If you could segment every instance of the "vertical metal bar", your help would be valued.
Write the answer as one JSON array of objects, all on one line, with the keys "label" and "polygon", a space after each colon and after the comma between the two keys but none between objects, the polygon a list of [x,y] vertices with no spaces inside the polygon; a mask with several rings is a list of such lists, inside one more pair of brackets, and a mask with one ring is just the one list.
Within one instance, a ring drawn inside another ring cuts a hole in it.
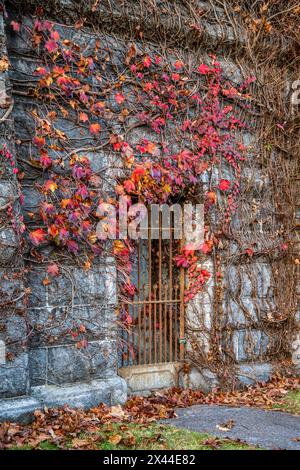
[{"label": "vertical metal bar", "polygon": [[147,325],[146,321],[147,307],[146,297],[145,286],[143,286],[143,303],[144,307],[143,311],[144,317],[144,326],[143,339],[144,337],[143,346],[143,354],[144,364],[147,364]]},{"label": "vertical metal bar", "polygon": [[[184,357],[185,349],[185,345],[184,338],[185,334],[184,325],[185,321],[184,316],[184,297],[185,281],[185,277],[184,270],[181,266],[180,269],[180,361],[183,361]],[[185,243],[184,238],[184,225],[183,216],[182,219],[182,234],[180,244],[181,248],[183,248]]]},{"label": "vertical metal bar", "polygon": [[174,217],[172,217],[172,212],[171,210],[170,219],[170,229],[169,252],[169,298],[170,302],[169,307],[169,361],[172,362],[172,354],[173,348],[172,341],[173,343],[172,313],[172,300],[173,280],[172,276],[173,272],[173,245],[172,247],[173,241],[173,233]]},{"label": "vertical metal bar", "polygon": [[148,283],[149,293],[148,291],[149,307],[148,305],[149,311],[148,331],[149,345],[149,364],[153,363],[152,362],[152,307],[151,300],[152,290],[152,253],[151,232],[151,215],[149,211],[148,216],[148,260],[149,266]]},{"label": "vertical metal bar", "polygon": [[131,352],[131,360],[133,366],[135,362],[135,327],[134,329],[135,321],[135,306],[134,301],[131,306],[131,315],[132,323],[130,324],[131,338],[131,346],[130,344]]},{"label": "vertical metal bar", "polygon": [[140,283],[140,279],[141,259],[141,251],[140,240],[138,240],[138,292],[137,296],[138,306],[138,359],[137,359],[139,366],[141,363],[141,307],[139,301],[140,303],[140,287],[141,289]]},{"label": "vertical metal bar", "polygon": [[168,305],[168,301],[167,303],[168,297],[168,285],[169,284],[165,283],[164,290],[164,362],[168,362],[168,358],[167,341],[167,321]]},{"label": "vertical metal bar", "polygon": [[161,229],[162,221],[162,214],[160,210],[159,215],[159,254],[158,252],[159,260],[159,279],[158,283],[159,291],[159,361],[162,362],[162,346],[163,342],[162,333],[163,335],[162,328],[162,275],[162,233]]},{"label": "vertical metal bar", "polygon": [[[120,346],[121,356],[121,364],[123,368],[125,366],[124,353],[125,338],[124,325],[123,326],[121,321],[121,342]],[[121,303],[120,306],[120,312],[124,313],[123,312],[124,308],[124,303]]]},{"label": "vertical metal bar", "polygon": [[[130,366],[130,325],[127,324],[126,327],[126,341],[127,355],[126,360],[127,358],[127,366]],[[127,308],[128,310],[127,315],[131,314],[130,313],[130,309],[129,304],[127,304]]]},{"label": "vertical metal bar", "polygon": [[157,288],[156,283],[153,288],[153,295],[154,305],[153,303],[154,309],[154,363],[157,363],[157,302]]},{"label": "vertical metal bar", "polygon": [[[173,304],[174,306],[175,313],[174,318],[174,361],[177,361],[178,359],[178,304],[177,302]],[[178,286],[176,283],[174,290],[174,299],[177,300],[178,300]]]}]

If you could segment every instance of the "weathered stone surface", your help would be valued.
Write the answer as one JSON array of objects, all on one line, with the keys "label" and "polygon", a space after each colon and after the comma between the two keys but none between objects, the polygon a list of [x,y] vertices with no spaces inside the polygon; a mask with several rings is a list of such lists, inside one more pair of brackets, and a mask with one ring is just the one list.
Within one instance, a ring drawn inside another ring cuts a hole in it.
[{"label": "weathered stone surface", "polygon": [[42,404],[50,407],[61,406],[67,404],[71,407],[88,409],[88,408],[96,406],[100,403],[105,403],[109,405],[124,404],[127,398],[127,386],[125,380],[120,377],[117,376],[101,380],[94,380],[89,383],[80,383],[72,385],[60,387],[52,386],[36,386],[31,389],[31,395],[43,403]]},{"label": "weathered stone surface", "polygon": [[41,269],[30,271],[28,278],[28,283],[32,288],[32,292],[29,299],[29,305],[32,307],[59,307],[68,305],[103,304],[103,303],[115,305],[116,301],[116,274],[114,264],[109,264],[96,265],[88,271],[84,271],[78,267],[66,266],[62,266],[60,276],[51,279],[51,283],[46,286],[42,283],[46,275],[46,270]]},{"label": "weathered stone surface", "polygon": [[4,229],[0,230],[0,264],[4,265],[9,262],[12,258],[17,252],[19,248],[19,241],[17,237],[14,229],[9,227]]},{"label": "weathered stone surface", "polygon": [[239,364],[237,371],[237,376],[240,381],[243,385],[250,385],[255,383],[259,381],[265,381],[269,380],[271,376],[273,371],[273,366],[269,363],[250,363],[248,364]]},{"label": "weathered stone surface", "polygon": [[[23,285],[14,269],[15,265],[22,269],[22,257],[16,255],[20,252],[20,240],[11,224],[19,221],[18,186],[16,176],[13,171],[13,165],[15,161],[14,140],[14,123],[10,113],[5,115],[11,102],[10,84],[5,66],[0,73],[1,90],[0,117],[0,149],[4,150],[0,156],[0,210],[1,223],[0,234],[0,266],[8,266],[0,271],[0,336],[4,350],[1,358],[0,371],[0,398],[13,397],[26,394],[29,388],[28,357],[25,350],[26,332],[25,320],[21,316]],[[4,59],[7,55],[3,17],[1,13],[0,18],[0,57]],[[5,207],[8,202],[12,204],[9,213]],[[10,159],[6,158],[8,153]]]},{"label": "weathered stone surface", "polygon": [[179,385],[178,380],[179,364],[173,363],[167,363],[163,364],[156,364],[124,367],[119,370],[119,374],[126,380],[128,388],[128,392],[132,394],[147,394],[154,390],[158,389],[169,388],[175,385]]},{"label": "weathered stone surface", "polygon": [[34,420],[34,411],[43,407],[39,401],[32,397],[19,397],[15,398],[4,399],[0,400],[0,422],[6,421],[19,422],[23,424],[27,424]]},{"label": "weathered stone surface", "polygon": [[3,180],[1,181],[0,179],[0,209],[12,200],[13,200],[14,194],[14,186],[12,182]]},{"label": "weathered stone surface", "polygon": [[20,354],[12,361],[8,361],[4,364],[0,365],[0,398],[4,398],[13,397],[21,395],[26,395],[28,391],[29,385],[28,362],[28,356],[26,352]]},{"label": "weathered stone surface", "polygon": [[259,297],[267,297],[270,293],[272,287],[270,267],[266,264],[262,263],[252,263],[243,265],[241,263],[238,267],[233,265],[226,270],[226,288],[232,296],[237,295],[242,298],[245,297],[251,297],[252,293],[258,294]]},{"label": "weathered stone surface", "polygon": [[233,348],[236,361],[247,361],[248,359],[252,359],[262,357],[266,352],[270,341],[268,336],[263,331],[259,330],[241,330],[233,332]]},{"label": "weathered stone surface", "polygon": [[69,384],[80,381],[89,381],[93,379],[111,377],[116,375],[116,343],[112,341],[103,341],[91,341],[85,349],[77,349],[75,344],[50,347],[43,347],[29,350],[30,382],[32,386],[45,384],[52,385],[59,385],[69,383]]},{"label": "weathered stone surface", "polygon": [[199,370],[193,367],[190,372],[182,377],[183,383],[185,387],[198,390],[202,390],[205,394],[211,391],[211,390],[219,385],[218,379],[215,373],[214,373],[208,369]]},{"label": "weathered stone surface", "polygon": [[30,336],[30,341],[31,347],[35,347],[43,345],[58,345],[75,341],[72,335],[72,331],[76,330],[81,325],[86,329],[85,338],[91,341],[95,339],[115,338],[117,333],[115,308],[110,306],[108,307],[104,304],[95,305],[93,304],[87,305],[58,307],[57,308],[47,307],[28,310],[28,320],[33,330]]}]

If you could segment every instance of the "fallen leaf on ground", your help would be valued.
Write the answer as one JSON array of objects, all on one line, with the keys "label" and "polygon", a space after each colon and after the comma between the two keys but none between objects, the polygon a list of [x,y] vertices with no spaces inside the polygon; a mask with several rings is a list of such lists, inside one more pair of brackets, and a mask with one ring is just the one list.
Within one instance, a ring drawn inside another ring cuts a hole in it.
[{"label": "fallen leaf on ground", "polygon": [[120,443],[122,439],[122,436],[118,434],[114,435],[109,438],[109,442],[115,445],[116,445]]}]

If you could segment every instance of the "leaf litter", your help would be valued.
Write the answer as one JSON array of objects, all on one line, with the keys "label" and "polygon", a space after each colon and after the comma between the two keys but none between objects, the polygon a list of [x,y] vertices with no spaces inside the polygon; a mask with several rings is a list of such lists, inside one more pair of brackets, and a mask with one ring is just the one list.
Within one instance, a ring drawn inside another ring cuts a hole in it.
[{"label": "leaf litter", "polygon": [[[288,392],[299,389],[300,383],[300,378],[294,377],[285,377],[275,374],[269,382],[261,382],[242,390],[224,392],[217,388],[207,394],[197,390],[172,388],[154,393],[148,397],[138,396],[132,396],[123,407],[119,405],[109,407],[103,404],[86,411],[79,409],[73,409],[66,405],[61,408],[45,408],[41,410],[36,410],[34,420],[31,424],[23,425],[11,422],[0,423],[0,449],[8,449],[12,447],[28,445],[32,448],[39,448],[41,443],[46,442],[53,444],[58,448],[95,449],[107,434],[107,441],[114,445],[121,444],[129,448],[135,445],[136,439],[127,426],[128,422],[146,426],[157,421],[176,417],[176,408],[183,408],[198,404],[235,406],[258,407],[266,409],[283,409],[282,400]],[[217,426],[225,432],[229,430],[234,426],[233,419]],[[114,433],[114,423],[122,423],[118,432]],[[218,446],[217,441],[212,441],[212,446]]]}]

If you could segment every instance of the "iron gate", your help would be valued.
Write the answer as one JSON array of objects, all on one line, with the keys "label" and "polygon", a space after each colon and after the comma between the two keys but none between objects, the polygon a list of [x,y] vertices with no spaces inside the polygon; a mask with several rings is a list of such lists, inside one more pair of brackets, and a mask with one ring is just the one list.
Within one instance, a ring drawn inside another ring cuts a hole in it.
[{"label": "iron gate", "polygon": [[151,239],[151,227],[149,227],[148,240],[141,240],[137,242],[137,254],[133,278],[133,282],[137,288],[133,300],[122,302],[120,307],[132,321],[122,328],[121,340],[122,344],[122,354],[121,363],[123,367],[171,362],[183,361],[185,348],[184,333],[184,269],[176,267],[173,258],[176,245],[182,246],[183,241],[174,239],[173,217],[170,218],[169,237],[168,241],[162,238],[162,222],[160,213],[159,224],[159,235],[157,240]]}]

